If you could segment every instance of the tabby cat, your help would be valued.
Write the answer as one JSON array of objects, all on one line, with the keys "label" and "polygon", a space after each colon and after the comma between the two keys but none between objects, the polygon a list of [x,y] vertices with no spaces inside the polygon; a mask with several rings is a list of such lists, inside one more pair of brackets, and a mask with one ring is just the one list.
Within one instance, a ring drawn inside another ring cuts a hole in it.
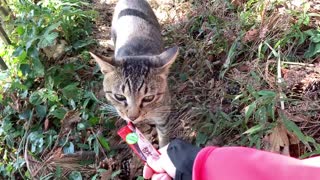
[{"label": "tabby cat", "polygon": [[147,1],[143,0],[119,0],[116,6],[113,16],[111,32],[112,37],[115,47],[115,54],[113,58],[105,58],[97,56],[92,53],[91,54],[100,67],[101,72],[104,74],[103,88],[107,99],[116,109],[118,113],[124,120],[136,123],[142,122],[156,125],[160,148],[167,144],[169,140],[168,133],[168,117],[170,110],[170,97],[167,84],[167,78],[170,67],[175,60],[178,54],[178,48],[177,46],[164,50],[161,34],[160,26],[154,13]]}]

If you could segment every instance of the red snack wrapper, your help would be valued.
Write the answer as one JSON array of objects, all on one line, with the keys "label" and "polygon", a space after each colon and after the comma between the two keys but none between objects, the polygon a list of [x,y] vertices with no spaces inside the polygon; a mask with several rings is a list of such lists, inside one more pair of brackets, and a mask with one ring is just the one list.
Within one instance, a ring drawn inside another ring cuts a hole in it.
[{"label": "red snack wrapper", "polygon": [[117,132],[120,137],[126,142],[135,153],[137,155],[138,155],[141,160],[146,163],[148,158],[159,159],[160,154],[152,145],[143,135],[133,124],[129,123],[127,125],[123,127]]}]

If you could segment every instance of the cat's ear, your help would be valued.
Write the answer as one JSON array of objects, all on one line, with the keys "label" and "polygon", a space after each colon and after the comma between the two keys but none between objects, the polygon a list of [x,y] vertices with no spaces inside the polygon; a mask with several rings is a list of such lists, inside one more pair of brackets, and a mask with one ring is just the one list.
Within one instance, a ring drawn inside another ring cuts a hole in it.
[{"label": "cat's ear", "polygon": [[102,56],[98,57],[98,56],[90,52],[89,52],[91,56],[92,56],[99,66],[102,73],[105,74],[109,73],[110,72],[114,71],[115,67],[112,62],[113,62],[113,58],[112,57],[108,57]]},{"label": "cat's ear", "polygon": [[157,68],[160,72],[161,73],[166,74],[164,75],[168,74],[170,68],[172,64],[173,64],[179,53],[179,49],[177,45],[166,50],[162,53],[154,58],[154,62],[153,62]]}]

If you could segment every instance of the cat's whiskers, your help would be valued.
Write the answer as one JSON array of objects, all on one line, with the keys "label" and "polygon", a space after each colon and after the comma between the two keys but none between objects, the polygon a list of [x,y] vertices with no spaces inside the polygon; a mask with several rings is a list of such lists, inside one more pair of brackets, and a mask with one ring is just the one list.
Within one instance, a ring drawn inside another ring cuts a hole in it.
[{"label": "cat's whiskers", "polygon": [[106,111],[107,113],[108,111],[108,115],[112,115],[109,117],[120,117],[120,116],[115,107],[111,105],[107,104],[104,104],[101,108],[101,109]]}]

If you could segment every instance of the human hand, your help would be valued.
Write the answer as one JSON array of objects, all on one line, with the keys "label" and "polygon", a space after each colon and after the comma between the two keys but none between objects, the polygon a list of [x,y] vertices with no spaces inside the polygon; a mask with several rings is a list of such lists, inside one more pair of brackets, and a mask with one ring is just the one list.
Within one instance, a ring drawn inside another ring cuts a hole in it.
[{"label": "human hand", "polygon": [[144,167],[143,172],[143,176],[145,179],[160,180],[170,180],[175,177],[176,172],[176,168],[170,159],[167,152],[168,145],[167,145],[162,148],[158,150],[161,154],[159,158],[160,159],[155,159],[149,158],[147,159],[147,163]]}]

